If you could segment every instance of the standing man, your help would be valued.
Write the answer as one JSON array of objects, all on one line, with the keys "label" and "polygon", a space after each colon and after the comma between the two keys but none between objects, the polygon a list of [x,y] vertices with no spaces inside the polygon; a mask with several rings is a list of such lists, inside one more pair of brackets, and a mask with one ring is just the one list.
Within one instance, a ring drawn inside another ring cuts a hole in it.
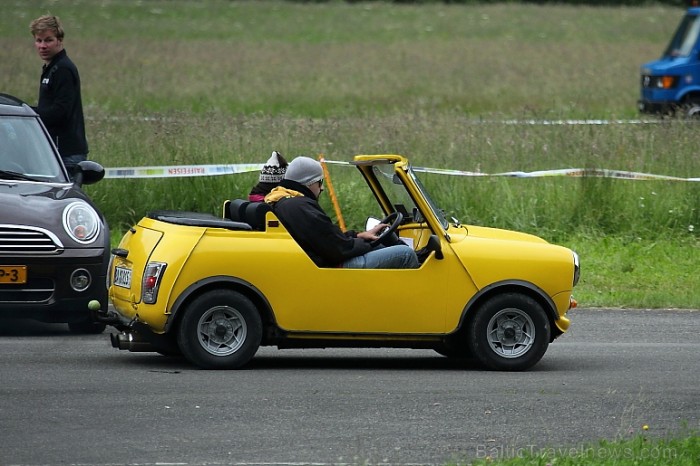
[{"label": "standing man", "polygon": [[58,150],[72,180],[74,179],[75,169],[79,162],[87,159],[88,147],[85,131],[79,74],[76,66],[69,58],[63,46],[64,31],[58,17],[50,15],[44,15],[31,22],[30,30],[34,38],[34,44],[39,56],[44,62],[40,83],[38,105],[33,109],[39,114]]}]

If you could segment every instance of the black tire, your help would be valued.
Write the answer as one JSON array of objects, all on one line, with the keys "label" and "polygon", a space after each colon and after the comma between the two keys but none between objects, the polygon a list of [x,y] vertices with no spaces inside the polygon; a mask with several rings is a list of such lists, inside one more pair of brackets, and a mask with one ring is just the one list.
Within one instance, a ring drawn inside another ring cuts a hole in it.
[{"label": "black tire", "polygon": [[198,297],[184,309],[179,312],[184,312],[177,331],[177,343],[182,353],[188,361],[201,368],[208,369],[233,369],[241,367],[250,361],[259,347],[262,336],[262,321],[254,304],[246,297],[240,293],[230,290],[221,289],[208,292]]},{"label": "black tire", "polygon": [[551,329],[549,320],[542,306],[529,296],[516,293],[506,293],[490,299],[477,309],[470,322],[468,330],[469,342],[472,353],[485,367],[495,370],[514,371],[526,370],[538,362],[546,352],[550,341]]},{"label": "black tire", "polygon": [[105,324],[96,322],[88,321],[83,322],[72,322],[68,323],[69,331],[74,334],[101,334],[105,330],[106,326]]},{"label": "black tire", "polygon": [[686,119],[696,121],[700,120],[700,102],[690,102],[683,107],[683,115]]}]

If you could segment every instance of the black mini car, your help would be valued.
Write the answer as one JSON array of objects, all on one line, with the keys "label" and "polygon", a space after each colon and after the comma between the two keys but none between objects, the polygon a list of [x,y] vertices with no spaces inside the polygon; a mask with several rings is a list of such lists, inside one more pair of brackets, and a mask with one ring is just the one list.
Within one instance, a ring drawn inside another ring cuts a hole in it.
[{"label": "black mini car", "polygon": [[4,325],[11,319],[30,319],[53,323],[67,323],[71,331],[77,333],[100,333],[106,327],[96,319],[97,312],[106,312],[108,304],[106,281],[106,273],[109,261],[109,229],[103,216],[81,188],[82,184],[94,183],[104,178],[104,168],[94,161],[80,162],[72,181],[47,131],[36,112],[24,102],[6,94],[0,94],[0,318]]}]

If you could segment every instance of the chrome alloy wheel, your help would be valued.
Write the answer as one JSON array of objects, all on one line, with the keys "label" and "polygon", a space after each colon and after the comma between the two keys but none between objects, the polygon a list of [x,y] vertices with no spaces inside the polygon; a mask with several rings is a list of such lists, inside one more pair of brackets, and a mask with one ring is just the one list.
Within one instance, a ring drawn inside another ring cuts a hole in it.
[{"label": "chrome alloy wheel", "polygon": [[247,327],[246,322],[240,312],[233,308],[228,306],[216,306],[206,311],[201,317],[198,322],[197,328],[198,340],[202,348],[211,354],[217,356],[226,356],[234,353],[239,350],[246,340],[247,334]]},{"label": "chrome alloy wheel", "polygon": [[530,316],[525,312],[519,309],[513,308],[508,308],[500,311],[493,316],[490,320],[487,327],[487,338],[490,348],[498,355],[505,358],[515,358],[520,357],[529,351],[535,341],[535,326]]}]

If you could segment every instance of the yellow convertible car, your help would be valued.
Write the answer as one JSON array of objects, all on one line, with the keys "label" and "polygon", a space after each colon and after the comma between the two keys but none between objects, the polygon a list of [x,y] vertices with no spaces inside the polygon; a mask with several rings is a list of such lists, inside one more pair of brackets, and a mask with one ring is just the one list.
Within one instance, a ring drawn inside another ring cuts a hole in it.
[{"label": "yellow convertible car", "polygon": [[570,327],[567,311],[576,305],[571,293],[579,278],[579,259],[575,252],[528,234],[449,222],[429,195],[406,158],[396,155],[359,155],[352,162],[366,182],[390,226],[382,236],[393,235],[415,248],[431,251],[419,268],[398,270],[319,268],[296,243],[266,204],[235,200],[225,202],[222,217],[201,213],[170,211],[151,212],[130,229],[113,251],[109,274],[109,295],[115,309],[100,318],[121,331],[111,334],[113,346],[120,349],[182,355],[197,367],[209,369],[235,369],[248,363],[261,345],[283,348],[372,347],[428,348],[448,357],[473,357],[489,369],[514,371],[528,369],[540,360],[551,342]]}]

